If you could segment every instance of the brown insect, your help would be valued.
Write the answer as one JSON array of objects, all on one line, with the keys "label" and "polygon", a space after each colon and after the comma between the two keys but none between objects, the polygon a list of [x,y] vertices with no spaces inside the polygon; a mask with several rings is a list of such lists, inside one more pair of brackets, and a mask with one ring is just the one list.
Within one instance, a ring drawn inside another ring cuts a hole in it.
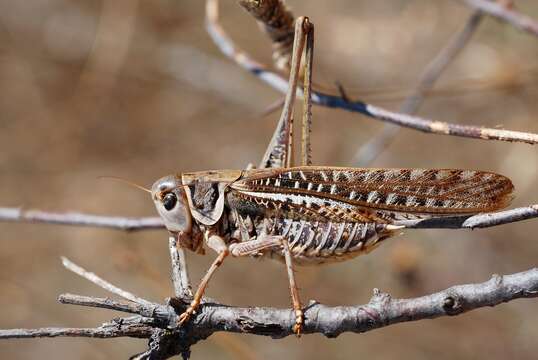
[{"label": "brown insect", "polygon": [[[310,102],[313,50],[313,24],[305,17],[300,17],[296,23],[289,87],[281,117],[269,146],[258,169],[208,171],[171,175],[156,181],[151,190],[156,207],[170,233],[177,237],[179,245],[202,254],[204,244],[219,254],[202,280],[189,307],[180,317],[180,323],[187,321],[199,305],[209,280],[227,256],[262,256],[284,260],[287,268],[296,320],[293,331],[299,336],[304,321],[293,269],[294,264],[317,264],[346,260],[370,251],[405,226],[397,225],[400,220],[471,214],[494,211],[506,207],[510,200],[513,186],[509,178],[490,172],[453,169],[381,169],[325,167],[311,166],[309,137],[311,117]],[[304,103],[302,127],[301,166],[293,167],[292,116],[302,53],[305,46]]]}]

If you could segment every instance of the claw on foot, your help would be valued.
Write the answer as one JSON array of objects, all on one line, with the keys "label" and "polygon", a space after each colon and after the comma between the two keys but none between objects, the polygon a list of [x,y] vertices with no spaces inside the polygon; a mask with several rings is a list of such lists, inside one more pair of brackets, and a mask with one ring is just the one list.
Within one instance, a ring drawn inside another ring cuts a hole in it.
[{"label": "claw on foot", "polygon": [[188,309],[179,316],[178,325],[180,325],[180,326],[187,322],[195,311],[195,308],[191,306],[190,305]]},{"label": "claw on foot", "polygon": [[302,310],[300,309],[296,309],[295,312],[296,317],[295,324],[293,327],[293,332],[295,333],[296,337],[300,338],[303,330],[304,319],[304,315]]}]

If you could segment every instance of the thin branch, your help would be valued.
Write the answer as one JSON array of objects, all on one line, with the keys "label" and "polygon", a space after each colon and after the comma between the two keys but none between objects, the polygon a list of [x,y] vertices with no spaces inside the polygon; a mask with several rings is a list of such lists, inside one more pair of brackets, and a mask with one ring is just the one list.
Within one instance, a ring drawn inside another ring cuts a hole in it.
[{"label": "thin branch", "polygon": [[63,304],[75,305],[102,308],[141,315],[148,317],[152,317],[155,312],[155,307],[133,302],[119,301],[108,298],[100,298],[69,294],[62,294],[58,297],[58,301]]},{"label": "thin branch", "polygon": [[448,66],[458,55],[471,39],[483,19],[483,13],[480,11],[476,11],[470,15],[461,31],[454,35],[435,57],[426,67],[424,71],[419,78],[419,82],[413,92],[404,102],[400,110],[404,113],[413,113],[417,111],[427,91],[432,88],[439,77]]},{"label": "thin branch", "polygon": [[[505,276],[494,275],[488,282],[455,286],[433,294],[413,299],[393,299],[390,295],[374,290],[374,295],[368,304],[357,306],[348,306],[328,307],[314,302],[305,311],[305,320],[304,333],[320,333],[330,337],[335,337],[344,332],[364,332],[402,322],[436,318],[441,316],[456,315],[482,307],[493,306],[519,298],[538,298],[538,268],[527,271]],[[237,308],[212,305],[203,308],[202,314],[196,317],[195,322],[196,326],[243,333],[281,337],[292,335],[292,328],[295,320],[291,309],[281,310],[269,308]]]},{"label": "thin branch", "polygon": [[[489,227],[516,222],[538,217],[538,204],[491,213],[485,213],[472,216],[444,217],[422,220],[411,220],[399,221],[394,224],[398,225],[403,225],[409,228],[445,228],[460,229]],[[171,243],[169,243],[172,259],[177,258],[179,262],[172,266],[176,270],[179,263],[179,269],[186,269],[185,254],[180,249],[176,255]],[[121,225],[124,218],[101,216],[95,216],[102,219],[111,225],[110,228],[120,229],[124,229]],[[171,274],[177,278],[182,280],[184,288],[190,288],[190,283],[187,273],[181,275]],[[80,225],[76,218],[71,223],[67,215],[61,224],[68,225]],[[5,220],[2,216],[2,210],[19,210],[8,208],[0,208],[0,221]],[[8,221],[16,221],[23,222],[28,221],[24,218],[15,219],[8,219]],[[42,211],[38,211],[46,219],[49,213]],[[154,228],[141,227],[136,230],[145,230]],[[189,289],[185,296],[189,297],[192,291]],[[138,219],[132,218],[133,223],[137,223]],[[118,226],[113,226],[118,218]],[[84,214],[77,214],[82,217],[88,216]],[[63,214],[52,213],[54,216]],[[141,221],[148,218],[140,218]],[[88,223],[83,226],[91,226]]]},{"label": "thin branch", "polygon": [[177,328],[178,317],[175,313],[174,308],[169,305],[163,305],[149,302],[141,303],[119,301],[108,298],[102,298],[92,297],[70,294],[61,294],[58,299],[59,303],[66,304],[102,308],[123,312],[137,314],[147,318],[152,318],[154,319],[165,328]]},{"label": "thin branch", "polygon": [[101,338],[131,337],[138,338],[149,338],[154,331],[152,324],[153,319],[147,319],[137,316],[137,317],[118,319],[111,322],[102,324],[99,328],[60,328],[55,327],[32,329],[12,329],[0,330],[0,339],[15,339],[53,337],[78,337]]},{"label": "thin branch", "polygon": [[[436,121],[389,111],[360,101],[347,101],[340,96],[331,95],[316,91],[312,91],[312,103],[332,108],[337,108],[360,113],[379,120],[425,132],[443,135],[449,135],[488,140],[496,140],[534,144],[538,144],[538,134],[515,131],[504,130],[465,125],[461,125],[445,122]],[[218,0],[207,0],[206,7],[206,24],[207,30],[215,43],[224,54],[233,60],[239,65],[252,73],[280,92],[287,93],[287,80],[279,74],[269,69],[253,59],[245,52],[237,48],[218,22]],[[298,89],[298,95],[303,93]]]},{"label": "thin branch", "polygon": [[397,225],[402,225],[408,228],[439,228],[466,229],[485,228],[522,221],[538,217],[538,204],[529,206],[491,213],[484,213],[472,216],[465,216],[445,217],[417,220],[408,220],[398,221],[393,224]]},{"label": "thin branch", "polygon": [[531,144],[538,144],[538,135],[533,133],[527,133],[523,132],[499,129],[485,128],[473,126],[456,124],[425,119],[418,117],[393,112],[371,105],[367,105],[367,109],[370,114],[377,119],[387,121],[401,126],[410,128],[428,133],[466,137],[487,140],[495,140],[513,142],[521,142]]},{"label": "thin branch", "polygon": [[530,17],[522,14],[517,11],[498,2],[497,3],[487,0],[459,0],[472,7],[498,19],[506,22],[518,29],[529,33],[538,37],[538,22]]},{"label": "thin branch", "polygon": [[193,295],[186,262],[184,250],[183,248],[179,246],[177,238],[174,236],[169,236],[169,247],[171,259],[172,273],[172,281],[176,297],[181,299],[188,298],[192,298]]},{"label": "thin branch", "polygon": [[23,210],[19,208],[14,208],[0,207],[0,221],[26,222],[82,226],[99,227],[118,229],[128,231],[144,230],[149,229],[159,229],[164,228],[162,221],[159,217],[149,217],[133,218],[109,216],[102,216],[72,212],[62,213],[46,212],[38,210]]},{"label": "thin branch", "polygon": [[462,225],[462,227],[471,229],[480,228],[491,227],[526,220],[538,217],[538,204],[530,205],[530,206],[492,213],[487,213],[473,216],[467,219]]},{"label": "thin branch", "polygon": [[[448,66],[468,43],[483,19],[483,15],[481,11],[475,11],[467,20],[462,30],[454,35],[426,67],[420,77],[417,85],[409,96],[405,100],[400,108],[400,113],[412,114],[416,113],[424,99],[428,91],[432,88],[443,72]],[[358,166],[367,166],[373,162],[378,155],[392,143],[401,128],[391,124],[385,124],[382,130],[358,149],[352,161],[353,164],[358,164]]]},{"label": "thin branch", "polygon": [[131,293],[113,285],[112,284],[93,273],[88,271],[74,263],[65,257],[61,257],[62,263],[65,268],[86,279],[100,287],[108,291],[126,299],[139,304],[150,305],[151,303]]},{"label": "thin branch", "polygon": [[151,335],[151,328],[142,329],[138,328],[134,330],[130,328],[124,328],[118,331],[111,330],[109,327],[101,327],[97,328],[49,328],[27,329],[14,329],[0,330],[0,339],[25,338],[58,337],[82,337],[103,338],[126,337],[137,337],[146,338]]},{"label": "thin branch", "polygon": [[[365,332],[397,323],[457,315],[486,306],[494,306],[519,298],[538,298],[538,269],[532,269],[527,271],[505,276],[494,275],[489,281],[475,284],[458,285],[436,293],[412,299],[396,299],[376,289],[369,303],[358,306],[345,306],[329,307],[312,301],[305,309],[305,320],[304,333],[319,333],[329,337],[335,337],[344,332]],[[173,336],[173,341],[179,342],[187,340],[196,342],[218,331],[255,334],[279,338],[291,335],[295,319],[292,309],[258,308],[241,308],[206,302],[187,326],[176,330],[172,327],[166,334]],[[163,326],[144,317],[136,316],[94,329],[16,329],[0,331],[0,338],[71,336],[104,337],[127,336],[148,337]],[[102,307],[109,300],[82,297],[71,295],[63,295],[71,301],[85,305]],[[170,311],[170,319],[178,314],[170,307],[163,307],[165,313]],[[115,304],[112,308],[120,307],[123,311],[124,304]],[[132,310],[134,304],[127,307],[128,312]],[[153,331],[148,330],[148,323],[153,327]],[[140,327],[125,326],[131,323]],[[162,305],[154,304],[156,308]]]}]

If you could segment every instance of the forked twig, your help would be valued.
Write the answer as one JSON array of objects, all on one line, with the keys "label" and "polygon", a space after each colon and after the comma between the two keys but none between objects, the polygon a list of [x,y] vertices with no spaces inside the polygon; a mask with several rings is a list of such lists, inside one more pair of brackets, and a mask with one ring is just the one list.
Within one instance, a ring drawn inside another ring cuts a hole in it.
[{"label": "forked twig", "polygon": [[[291,335],[294,318],[292,309],[258,308],[247,308],[233,307],[215,303],[206,303],[194,317],[192,324],[186,327],[177,328],[177,309],[168,305],[121,302],[108,299],[66,294],[60,296],[60,302],[68,304],[97,307],[138,314],[133,317],[118,319],[97,328],[62,328],[16,329],[0,330],[0,338],[7,339],[12,338],[53,337],[61,336],[110,338],[124,336],[144,338],[150,338],[150,353],[162,341],[168,341],[168,345],[153,353],[155,359],[165,359],[178,354],[188,354],[190,346],[218,331],[255,334],[278,338]],[[320,333],[329,337],[335,337],[344,332],[364,332],[402,322],[456,315],[482,307],[493,306],[519,298],[533,298],[538,296],[538,269],[532,269],[527,271],[505,276],[495,275],[487,282],[454,286],[442,291],[421,297],[409,299],[396,299],[376,289],[372,298],[367,304],[356,306],[346,306],[328,307],[313,301],[305,310],[304,333]]]},{"label": "forked twig", "polygon": [[[483,13],[480,11],[475,11],[467,20],[462,30],[452,37],[446,45],[440,51],[426,67],[420,77],[417,85],[403,103],[400,108],[400,113],[411,114],[416,113],[424,99],[427,93],[434,85],[448,65],[453,61],[469,41],[483,18]],[[369,166],[381,152],[390,145],[395,138],[401,128],[391,124],[385,124],[382,130],[360,147],[354,156],[352,163],[361,166]]]},{"label": "forked twig", "polygon": [[[344,109],[353,112],[357,112],[379,120],[425,132],[443,135],[449,135],[488,140],[496,140],[534,144],[538,143],[538,134],[524,132],[487,128],[436,121],[409,115],[394,112],[359,101],[350,102],[340,96],[326,94],[319,91],[312,91],[312,99],[313,103],[327,107]],[[287,80],[281,75],[271,70],[253,59],[245,52],[236,47],[219,23],[218,18],[218,0],[207,0],[206,7],[206,26],[209,33],[215,43],[224,54],[233,60],[239,65],[252,73],[280,92],[287,93]],[[303,93],[298,89],[299,94]]]},{"label": "forked twig", "polygon": [[538,21],[531,18],[501,4],[487,0],[458,0],[475,9],[479,10],[487,14],[505,22],[508,23],[518,29],[529,33],[538,37]]},{"label": "forked twig", "polygon": [[20,208],[16,208],[0,207],[0,221],[7,221],[19,222],[42,223],[68,225],[98,227],[118,229],[128,231],[155,229],[165,228],[160,217],[146,217],[134,218],[110,216],[103,216],[73,212],[58,213],[52,212],[48,212],[37,210],[24,210]]},{"label": "forked twig", "polygon": [[[132,317],[115,319],[96,328],[51,328],[29,329],[14,329],[0,330],[0,339],[17,338],[50,337],[93,337],[102,338],[125,337],[145,338],[149,339],[149,348],[144,354],[136,357],[142,359],[167,359],[180,353],[186,359],[190,353],[190,346],[210,335],[202,329],[192,329],[187,333],[186,329],[178,327],[178,316],[185,308],[180,299],[170,299],[167,304],[157,304],[138,297],[112,284],[63,257],[62,262],[65,267],[95,284],[113,293],[129,300],[130,301],[119,301],[108,298],[101,298],[67,294],[60,295],[58,301],[63,304],[67,304],[103,308],[137,315]],[[168,346],[162,346],[164,341]]]},{"label": "forked twig", "polygon": [[65,257],[60,258],[64,267],[69,270],[93,283],[102,288],[108,291],[133,302],[146,305],[150,304],[149,302],[131,293],[113,285],[95,274],[87,271],[81,267],[77,265]]},{"label": "forked twig", "polygon": [[145,303],[140,303],[119,301],[108,298],[101,298],[69,294],[63,294],[58,297],[58,301],[63,304],[102,308],[129,313],[136,314],[149,318],[153,318],[166,326],[176,327],[177,316],[175,316],[174,309],[167,305],[155,304],[145,300]]}]

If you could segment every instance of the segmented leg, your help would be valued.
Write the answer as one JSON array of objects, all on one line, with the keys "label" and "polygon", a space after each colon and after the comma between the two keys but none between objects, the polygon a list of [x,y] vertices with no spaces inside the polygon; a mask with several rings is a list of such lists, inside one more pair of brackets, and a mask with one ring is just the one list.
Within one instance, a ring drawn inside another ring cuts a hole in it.
[{"label": "segmented leg", "polygon": [[230,253],[226,250],[219,253],[217,257],[210,267],[200,283],[192,301],[189,307],[180,315],[179,320],[180,325],[184,323],[189,320],[192,315],[196,310],[199,306],[204,293],[208,283],[214,273],[217,269],[222,263],[225,257]]},{"label": "segmented leg", "polygon": [[287,239],[282,239],[282,243],[285,260],[289,281],[290,290],[296,319],[295,320],[295,324],[293,328],[294,333],[299,337],[301,335],[304,322],[304,316],[294,275],[293,263]]},{"label": "segmented leg", "polygon": [[309,22],[307,17],[305,24],[308,26],[306,37],[305,64],[303,95],[303,109],[302,126],[301,149],[301,166],[307,166],[312,164],[311,155],[311,148],[310,137],[312,117],[311,106],[312,69],[313,63],[314,39],[314,25]]},{"label": "segmented leg", "polygon": [[218,255],[202,279],[198,287],[189,307],[187,308],[185,312],[180,315],[179,320],[180,325],[189,320],[192,315],[200,305],[203,296],[208,283],[215,272],[229,254],[229,251],[224,240],[220,236],[212,234],[208,232],[209,233],[204,234],[206,241],[209,247],[218,252]]},{"label": "segmented leg", "polygon": [[281,246],[283,249],[290,287],[291,294],[296,320],[293,330],[297,336],[301,336],[302,329],[304,322],[304,317],[298,291],[294,276],[293,264],[288,242],[285,238],[278,236],[267,236],[260,239],[233,244],[229,246],[230,253],[234,256],[246,256],[255,254],[260,251],[277,246]]},{"label": "segmented leg", "polygon": [[297,84],[300,70],[301,55],[305,44],[305,34],[309,24],[306,17],[301,17],[296,20],[293,50],[288,89],[280,119],[264,156],[260,164],[259,168],[270,168],[291,167],[293,164],[293,108],[296,95]]},{"label": "segmented leg", "polygon": [[253,255],[263,250],[274,247],[282,245],[282,237],[276,236],[264,236],[260,238],[260,239],[231,244],[229,247],[229,250],[232,256],[236,257]]}]

